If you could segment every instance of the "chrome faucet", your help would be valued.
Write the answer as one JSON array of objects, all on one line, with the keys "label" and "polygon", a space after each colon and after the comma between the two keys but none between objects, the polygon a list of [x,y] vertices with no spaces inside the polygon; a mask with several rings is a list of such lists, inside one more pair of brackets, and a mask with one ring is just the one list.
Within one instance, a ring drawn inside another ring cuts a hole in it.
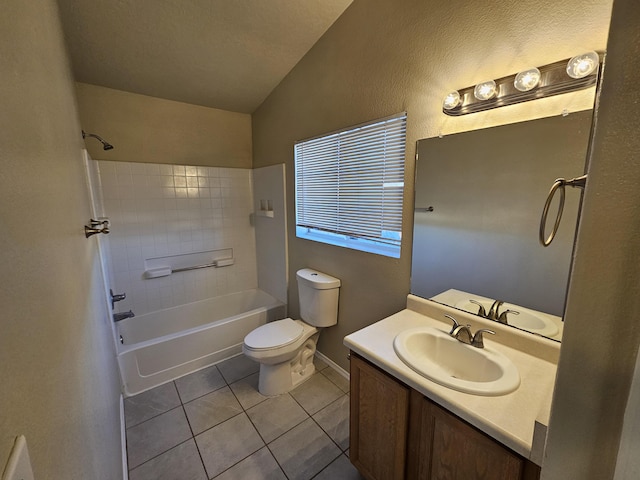
[{"label": "chrome faucet", "polygon": [[512,310],[508,309],[502,312],[499,312],[499,308],[505,303],[500,300],[495,300],[491,307],[489,312],[486,318],[496,321],[503,324],[508,325],[507,314],[519,315],[520,311]]},{"label": "chrome faucet", "polygon": [[514,310],[508,309],[502,312],[499,312],[500,307],[504,304],[504,301],[499,300],[495,300],[490,308],[489,312],[487,313],[484,306],[479,302],[470,298],[469,302],[474,304],[478,306],[479,308],[477,315],[488,319],[496,321],[503,324],[508,325],[508,320],[507,315],[510,314],[517,315],[521,312]]},{"label": "chrome faucet", "polygon": [[449,333],[450,336],[461,342],[477,348],[484,348],[483,337],[483,333],[495,335],[494,331],[487,329],[481,329],[472,334],[470,325],[462,325],[453,317],[449,315],[444,315],[454,323]]},{"label": "chrome faucet", "polygon": [[499,311],[500,307],[504,304],[504,301],[499,300],[495,300],[490,308],[490,309],[487,315],[487,318],[493,320],[497,320],[499,317]]},{"label": "chrome faucet", "polygon": [[127,318],[131,318],[135,316],[135,314],[130,310],[127,312],[117,313],[113,313],[113,318],[114,322],[118,322]]},{"label": "chrome faucet", "polygon": [[473,335],[470,329],[469,325],[460,325],[454,328],[450,335],[454,338],[461,342],[466,344],[471,345],[473,339]]}]

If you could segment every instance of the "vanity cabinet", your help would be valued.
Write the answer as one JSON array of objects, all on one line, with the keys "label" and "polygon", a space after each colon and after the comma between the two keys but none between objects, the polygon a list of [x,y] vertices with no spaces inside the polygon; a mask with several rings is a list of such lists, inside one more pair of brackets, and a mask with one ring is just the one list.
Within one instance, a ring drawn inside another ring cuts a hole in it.
[{"label": "vanity cabinet", "polygon": [[540,473],[539,467],[506,447],[397,380],[352,352],[351,364],[350,460],[367,480],[409,479],[424,480],[538,480]]},{"label": "vanity cabinet", "polygon": [[404,480],[407,451],[407,429],[409,418],[410,389],[352,352],[350,364],[350,460],[368,480]]}]

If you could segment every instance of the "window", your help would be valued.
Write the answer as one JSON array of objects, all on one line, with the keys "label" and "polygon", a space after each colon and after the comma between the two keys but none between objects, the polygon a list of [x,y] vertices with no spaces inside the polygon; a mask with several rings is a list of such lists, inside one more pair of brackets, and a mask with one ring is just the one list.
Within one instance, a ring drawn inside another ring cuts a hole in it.
[{"label": "window", "polygon": [[298,237],[392,257],[400,258],[406,129],[406,112],[398,115],[308,140],[295,143],[296,223],[296,233]]}]

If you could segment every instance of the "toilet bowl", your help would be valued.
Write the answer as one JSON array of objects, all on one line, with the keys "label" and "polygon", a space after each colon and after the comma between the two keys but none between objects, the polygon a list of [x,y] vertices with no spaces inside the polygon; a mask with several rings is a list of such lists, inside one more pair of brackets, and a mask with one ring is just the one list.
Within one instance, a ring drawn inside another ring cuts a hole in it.
[{"label": "toilet bowl", "polygon": [[260,363],[259,390],[261,394],[268,396],[278,395],[287,392],[311,376],[315,370],[313,359],[316,349],[316,343],[319,336],[318,329],[299,320],[294,320],[287,318],[268,323],[252,331],[245,338],[243,346],[243,353],[248,357]]},{"label": "toilet bowl", "polygon": [[249,358],[260,363],[259,386],[260,393],[267,396],[278,395],[289,391],[310,377],[314,372],[313,358],[321,328],[337,324],[338,293],[341,280],[311,269],[301,269],[297,275],[301,314],[302,320],[295,320],[288,318],[271,322],[257,328],[245,337],[242,349],[244,354]]}]

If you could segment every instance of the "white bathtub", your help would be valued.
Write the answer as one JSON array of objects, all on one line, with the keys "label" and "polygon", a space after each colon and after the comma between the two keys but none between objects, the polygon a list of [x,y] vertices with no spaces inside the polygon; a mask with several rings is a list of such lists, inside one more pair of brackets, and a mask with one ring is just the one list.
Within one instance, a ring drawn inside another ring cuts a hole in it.
[{"label": "white bathtub", "polygon": [[217,297],[146,314],[116,322],[116,337],[120,338],[118,345],[118,359],[125,396],[131,396],[207,366],[217,363],[240,353],[244,337],[252,330],[270,321],[286,317],[285,305],[261,290],[256,289]]}]

